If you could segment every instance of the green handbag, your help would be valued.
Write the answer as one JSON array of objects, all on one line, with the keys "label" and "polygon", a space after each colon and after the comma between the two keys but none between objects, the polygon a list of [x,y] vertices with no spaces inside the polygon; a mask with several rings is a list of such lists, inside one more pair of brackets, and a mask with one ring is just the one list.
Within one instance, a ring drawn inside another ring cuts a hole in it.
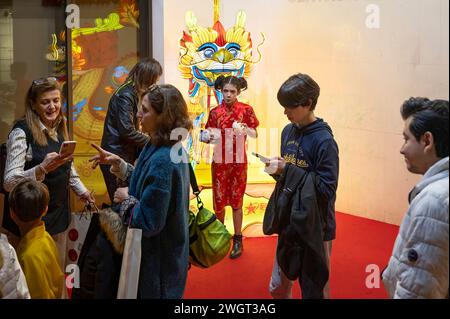
[{"label": "green handbag", "polygon": [[212,212],[204,207],[199,195],[200,194],[194,172],[190,164],[190,176],[192,189],[197,199],[198,212],[195,214],[191,211],[189,211],[189,241],[190,253],[189,257],[190,263],[201,268],[208,268],[221,261],[228,253],[230,249],[230,245],[232,236],[221,221],[217,219],[216,215]]}]

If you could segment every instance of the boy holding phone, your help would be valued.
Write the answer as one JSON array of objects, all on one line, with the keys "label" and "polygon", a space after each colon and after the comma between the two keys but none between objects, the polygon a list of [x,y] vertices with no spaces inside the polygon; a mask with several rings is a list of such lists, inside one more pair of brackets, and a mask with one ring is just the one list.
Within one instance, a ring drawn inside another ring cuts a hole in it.
[{"label": "boy holding phone", "polygon": [[[325,212],[327,217],[323,240],[326,260],[329,270],[329,260],[331,253],[331,241],[335,239],[336,232],[335,213],[335,205],[339,164],[338,147],[328,124],[321,119],[315,117],[314,112],[320,92],[320,87],[311,77],[305,74],[297,74],[290,77],[280,88],[277,97],[291,123],[283,129],[281,140],[281,157],[272,157],[266,165],[266,172],[273,175],[275,179],[282,174],[286,165],[293,165],[308,172],[314,172],[316,176],[315,188],[318,200],[318,207]],[[291,298],[292,282],[284,275],[275,258],[274,266],[270,286],[270,292],[274,298]],[[329,299],[329,288],[327,283],[323,290],[323,298]]]}]

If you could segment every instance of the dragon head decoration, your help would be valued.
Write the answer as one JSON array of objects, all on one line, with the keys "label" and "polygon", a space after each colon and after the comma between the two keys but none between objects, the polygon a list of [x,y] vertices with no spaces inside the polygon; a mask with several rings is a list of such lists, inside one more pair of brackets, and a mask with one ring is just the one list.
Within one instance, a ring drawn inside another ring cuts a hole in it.
[{"label": "dragon head decoration", "polygon": [[258,57],[257,61],[253,61],[253,45],[250,33],[245,30],[246,14],[242,11],[238,12],[235,25],[226,31],[219,19],[219,6],[220,0],[214,0],[214,26],[206,28],[198,25],[196,17],[192,11],[188,11],[185,16],[187,28],[180,40],[180,53],[179,69],[183,78],[189,80],[189,112],[193,118],[194,129],[188,140],[187,148],[192,159],[192,166],[199,162],[205,147],[204,144],[199,142],[198,135],[205,124],[212,106],[211,97],[214,96],[218,106],[223,101],[222,93],[214,88],[214,84],[217,78],[222,75],[226,76],[230,75],[247,78],[250,74],[253,65],[261,60],[261,55],[259,48],[265,42],[265,35],[261,33],[263,41],[257,47]]},{"label": "dragon head decoration", "polygon": [[[189,80],[189,96],[193,98],[197,97],[202,86],[213,89],[215,80],[221,75],[231,75],[239,77],[248,77],[250,73],[253,64],[259,62],[261,55],[258,49],[259,57],[257,62],[252,60],[252,51],[253,47],[250,33],[245,30],[246,14],[242,10],[238,13],[235,25],[226,31],[222,24],[216,17],[213,28],[205,28],[198,25],[197,20],[193,12],[190,11],[186,13],[186,21],[188,32],[184,31],[183,36],[180,40],[180,60],[179,67],[182,77]],[[214,91],[218,104],[222,100],[220,92]],[[258,47],[262,45],[264,40]]]}]

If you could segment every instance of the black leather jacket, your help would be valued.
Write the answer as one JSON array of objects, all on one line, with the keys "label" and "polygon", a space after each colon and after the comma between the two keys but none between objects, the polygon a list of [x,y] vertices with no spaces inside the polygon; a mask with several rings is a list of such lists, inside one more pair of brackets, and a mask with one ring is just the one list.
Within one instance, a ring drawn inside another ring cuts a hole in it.
[{"label": "black leather jacket", "polygon": [[128,82],[118,88],[110,100],[109,105],[104,125],[104,129],[101,143],[101,147],[106,150],[119,156],[132,165],[137,158],[140,149],[142,149],[149,140],[149,137],[138,130],[138,122],[137,118],[138,104],[138,98],[132,82]]}]

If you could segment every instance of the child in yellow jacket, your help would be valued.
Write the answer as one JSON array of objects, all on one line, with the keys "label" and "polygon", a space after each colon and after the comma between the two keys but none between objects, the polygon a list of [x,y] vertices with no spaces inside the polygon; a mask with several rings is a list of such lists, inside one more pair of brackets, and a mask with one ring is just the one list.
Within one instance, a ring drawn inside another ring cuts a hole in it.
[{"label": "child in yellow jacket", "polygon": [[49,193],[47,188],[43,183],[27,179],[25,179],[16,185],[9,195],[9,200],[11,211],[11,216],[14,222],[18,225],[21,235],[21,240],[17,249],[18,258],[24,272],[30,294],[32,299],[57,299],[61,298],[63,289],[64,277],[59,260],[59,254],[55,243],[51,236],[46,232],[44,223],[41,218],[47,213],[49,198]]}]

